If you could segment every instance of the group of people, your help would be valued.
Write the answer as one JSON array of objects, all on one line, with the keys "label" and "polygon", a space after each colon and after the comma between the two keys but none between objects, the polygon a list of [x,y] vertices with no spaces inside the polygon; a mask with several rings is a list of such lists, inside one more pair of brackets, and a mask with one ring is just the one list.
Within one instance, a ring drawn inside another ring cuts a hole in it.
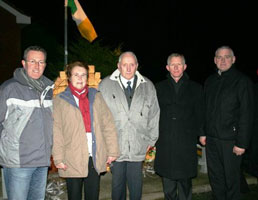
[{"label": "group of people", "polygon": [[38,46],[30,46],[25,50],[21,68],[16,68],[13,78],[3,83],[0,88],[0,164],[3,168],[8,200],[44,200],[47,176],[51,154],[61,177],[65,178],[68,192],[68,199],[75,200],[82,200],[82,190],[84,190],[84,199],[98,200],[99,196],[100,174],[106,171],[108,164],[112,173],[112,200],[125,200],[128,186],[130,200],[140,200],[142,195],[142,167],[146,153],[151,147],[156,146],[155,171],[162,178],[164,197],[168,200],[192,200],[192,178],[197,177],[197,147],[198,139],[201,144],[206,146],[208,171],[211,186],[215,199],[222,200],[238,200],[240,195],[240,167],[242,158],[250,142],[254,117],[254,94],[253,85],[249,78],[237,70],[234,65],[236,59],[232,49],[227,46],[219,47],[215,53],[214,61],[217,67],[216,72],[208,78],[203,86],[191,80],[185,71],[187,67],[184,55],[175,53],[168,56],[166,68],[168,72],[167,79],[154,85],[150,80],[139,73],[137,56],[132,52],[124,52],[119,57],[116,70],[109,76],[103,79],[97,89],[87,87],[88,65],[78,61],[69,64],[66,69],[69,84],[65,91],[59,94],[52,100],[53,82],[43,75],[46,64],[47,54],[45,50]]}]

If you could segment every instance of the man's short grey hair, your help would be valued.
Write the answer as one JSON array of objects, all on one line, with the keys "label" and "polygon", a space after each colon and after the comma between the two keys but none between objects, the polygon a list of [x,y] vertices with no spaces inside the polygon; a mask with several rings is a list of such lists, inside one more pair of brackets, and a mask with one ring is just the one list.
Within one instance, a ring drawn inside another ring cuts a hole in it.
[{"label": "man's short grey hair", "polygon": [[45,49],[39,46],[30,46],[24,50],[24,52],[23,59],[26,60],[27,60],[27,56],[30,50],[31,51],[38,51],[43,53],[46,61],[47,57],[47,53]]},{"label": "man's short grey hair", "polygon": [[173,53],[169,55],[167,61],[167,65],[170,65],[170,62],[173,57],[180,57],[182,59],[183,63],[183,65],[187,63],[186,62],[185,58],[183,54],[175,53]]},{"label": "man's short grey hair", "polygon": [[133,52],[129,51],[125,51],[127,52],[123,52],[119,57],[118,62],[120,63],[124,55],[129,54],[134,57],[136,64],[138,64],[138,60],[136,56]]},{"label": "man's short grey hair", "polygon": [[231,54],[231,56],[234,56],[234,53],[231,47],[227,46],[222,46],[218,48],[217,49],[215,53],[215,57],[216,57],[219,51],[223,49],[225,49],[230,50]]}]

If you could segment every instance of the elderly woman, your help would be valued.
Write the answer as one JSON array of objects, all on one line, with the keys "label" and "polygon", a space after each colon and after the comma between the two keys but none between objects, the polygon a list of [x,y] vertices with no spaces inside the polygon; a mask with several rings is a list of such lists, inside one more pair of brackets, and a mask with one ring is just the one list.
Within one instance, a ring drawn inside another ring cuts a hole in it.
[{"label": "elderly woman", "polygon": [[114,161],[119,155],[119,149],[117,139],[117,135],[114,122],[112,115],[103,99],[101,95],[96,89],[87,87],[88,66],[80,62],[75,62],[68,65],[66,73],[69,81],[69,85],[64,92],[60,93],[54,100],[54,109],[53,113],[54,119],[53,158],[60,176],[66,179],[68,194],[68,199],[77,200],[82,200],[82,186],[84,183],[84,195],[87,200],[97,200],[99,196],[100,173],[106,171],[106,165]]}]

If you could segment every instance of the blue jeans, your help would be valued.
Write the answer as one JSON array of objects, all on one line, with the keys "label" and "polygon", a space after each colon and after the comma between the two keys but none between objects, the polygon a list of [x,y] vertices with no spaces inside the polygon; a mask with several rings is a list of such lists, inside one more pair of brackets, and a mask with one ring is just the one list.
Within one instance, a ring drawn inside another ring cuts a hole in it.
[{"label": "blue jeans", "polygon": [[23,168],[5,168],[4,166],[3,171],[4,169],[4,174],[7,194],[8,198],[8,200],[44,200],[45,197],[45,193],[47,177],[48,167]]}]

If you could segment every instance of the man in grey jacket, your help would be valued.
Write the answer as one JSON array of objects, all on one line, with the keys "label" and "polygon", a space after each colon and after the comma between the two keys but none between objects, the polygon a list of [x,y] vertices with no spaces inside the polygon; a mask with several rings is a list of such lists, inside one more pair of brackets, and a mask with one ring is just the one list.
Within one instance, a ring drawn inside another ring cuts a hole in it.
[{"label": "man in grey jacket", "polygon": [[118,134],[120,151],[120,156],[116,161],[111,168],[112,174],[112,200],[126,200],[126,182],[128,185],[130,200],[140,200],[142,193],[142,162],[148,149],[153,146],[158,138],[158,131],[159,115],[160,111],[157,99],[155,87],[150,80],[143,76],[137,71],[138,63],[136,56],[133,52],[125,52],[119,56],[118,65],[117,63],[118,68],[111,76],[107,77],[100,83],[99,88],[114,117]]},{"label": "man in grey jacket", "polygon": [[4,173],[8,199],[11,200],[43,200],[45,196],[45,191],[48,167],[50,164],[50,160],[52,144],[52,91],[53,83],[43,75],[44,70],[46,66],[46,51],[40,47],[36,46],[29,46],[24,53],[24,59],[22,63],[23,68],[16,68],[13,78],[3,83],[0,88],[0,165],[4,167]]}]

